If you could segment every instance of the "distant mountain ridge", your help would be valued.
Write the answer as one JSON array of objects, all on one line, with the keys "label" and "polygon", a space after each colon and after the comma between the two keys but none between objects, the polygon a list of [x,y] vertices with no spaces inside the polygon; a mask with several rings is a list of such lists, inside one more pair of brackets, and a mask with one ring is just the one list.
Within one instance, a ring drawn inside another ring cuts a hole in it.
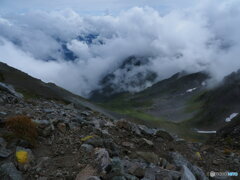
[{"label": "distant mountain ridge", "polygon": [[149,58],[145,57],[143,57],[129,56],[129,57],[125,59],[121,65],[110,73],[103,77],[103,78],[100,82],[100,84],[101,88],[93,91],[90,94],[90,99],[97,101],[105,100],[106,99],[110,99],[114,96],[125,92],[135,92],[140,91],[151,85],[155,82],[157,78],[157,74],[154,72],[150,70],[145,66],[148,66],[150,63]]}]

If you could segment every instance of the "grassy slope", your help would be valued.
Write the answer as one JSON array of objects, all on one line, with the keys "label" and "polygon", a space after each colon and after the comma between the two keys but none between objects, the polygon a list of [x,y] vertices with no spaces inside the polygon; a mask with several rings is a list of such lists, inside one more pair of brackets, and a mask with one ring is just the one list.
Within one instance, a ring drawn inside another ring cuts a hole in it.
[{"label": "grassy slope", "polygon": [[[151,127],[157,127],[166,129],[168,131],[178,135],[183,138],[192,141],[203,141],[207,139],[209,135],[199,134],[198,134],[192,130],[192,124],[183,122],[177,123],[169,121],[168,120],[161,117],[156,117],[151,115],[144,112],[143,109],[148,108],[152,105],[152,104],[151,100],[142,100],[140,103],[138,99],[130,98],[128,97],[132,97],[131,94],[125,93],[107,102],[99,104],[101,106],[114,112],[124,115],[128,117],[133,121],[138,123],[147,125]],[[198,110],[201,107],[202,103],[195,100],[203,93],[199,93],[199,94],[192,97],[187,106],[186,111],[190,112]]]}]

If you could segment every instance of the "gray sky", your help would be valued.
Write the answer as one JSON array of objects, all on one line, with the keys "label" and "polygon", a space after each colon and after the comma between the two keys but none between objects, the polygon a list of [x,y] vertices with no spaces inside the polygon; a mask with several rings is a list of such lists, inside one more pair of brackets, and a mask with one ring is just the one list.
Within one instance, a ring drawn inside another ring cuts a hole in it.
[{"label": "gray sky", "polygon": [[199,0],[0,0],[0,14],[9,13],[22,13],[35,10],[40,10],[49,11],[69,8],[74,10],[81,14],[100,15],[107,11],[112,14],[116,14],[120,11],[136,6],[147,6],[152,7],[162,13],[164,13],[174,8],[189,7]]},{"label": "gray sky", "polygon": [[[129,56],[134,55],[141,57],[150,57],[151,64],[134,69],[126,78],[125,71],[116,71],[116,83],[121,82],[123,78],[131,80],[139,71],[146,72],[150,70],[157,73],[159,80],[181,71],[194,72],[205,70],[209,72],[213,78],[219,81],[226,75],[240,68],[240,58],[240,27],[239,23],[240,15],[240,0],[88,0],[84,1],[80,0],[0,0],[0,60],[46,82],[52,82],[73,92],[85,96],[93,90],[99,87],[99,82],[107,73],[111,72]],[[77,58],[73,61],[68,61],[64,54],[63,41],[66,46]],[[79,35],[84,37],[89,34],[98,34],[91,44],[78,39]],[[101,16],[109,11],[110,16]],[[123,84],[121,88],[130,90]],[[150,85],[146,82],[146,87]]]}]

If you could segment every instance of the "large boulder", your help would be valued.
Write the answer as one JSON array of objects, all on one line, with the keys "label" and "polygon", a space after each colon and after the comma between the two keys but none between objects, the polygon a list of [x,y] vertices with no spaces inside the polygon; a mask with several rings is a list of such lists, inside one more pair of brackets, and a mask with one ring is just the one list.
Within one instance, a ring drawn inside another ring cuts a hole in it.
[{"label": "large boulder", "polygon": [[194,165],[193,165],[179,153],[177,152],[172,152],[169,154],[171,162],[179,168],[183,168],[181,167],[186,166],[195,176],[197,180],[206,180],[208,179],[202,169]]},{"label": "large boulder", "polygon": [[181,171],[182,173],[181,180],[196,180],[196,178],[195,177],[189,169],[189,168],[184,165],[183,167],[182,165],[182,170]]},{"label": "large boulder", "polygon": [[9,162],[5,163],[0,166],[0,177],[1,177],[0,179],[3,180],[23,180],[23,178],[21,172],[19,172],[16,168],[13,163]]},{"label": "large boulder", "polygon": [[16,97],[21,99],[22,97],[23,99],[23,95],[15,91],[15,90],[12,86],[5,84],[1,82],[0,83],[0,90],[7,92]]}]

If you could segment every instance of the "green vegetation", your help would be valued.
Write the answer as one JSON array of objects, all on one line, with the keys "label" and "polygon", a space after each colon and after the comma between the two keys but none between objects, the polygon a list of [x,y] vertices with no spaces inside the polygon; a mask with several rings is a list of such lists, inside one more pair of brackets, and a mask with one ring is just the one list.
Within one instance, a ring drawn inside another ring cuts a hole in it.
[{"label": "green vegetation", "polygon": [[5,80],[4,76],[0,71],[0,82],[4,82]]},{"label": "green vegetation", "polygon": [[36,99],[41,97],[39,96],[38,95],[25,90],[20,89],[16,89],[16,91],[22,94],[26,100],[31,99]]},{"label": "green vegetation", "polygon": [[204,104],[204,103],[201,99],[201,97],[207,92],[205,91],[201,91],[201,92],[191,97],[187,103],[187,108],[186,106],[185,112],[188,113],[196,112],[202,109],[202,108]]},{"label": "green vegetation", "polygon": [[[110,101],[108,101],[104,103],[98,104],[99,105],[109,110],[114,112],[128,117],[131,121],[149,126],[150,127],[156,127],[163,128],[170,132],[174,134],[176,134],[185,139],[194,142],[201,141],[205,141],[209,136],[210,135],[204,134],[200,134],[194,131],[193,130],[191,124],[185,122],[177,123],[169,121],[161,117],[156,117],[151,115],[144,112],[144,109],[151,107],[153,101],[149,100],[142,100],[142,101],[131,98],[130,99],[131,95],[126,93],[114,98]],[[203,94],[199,92],[199,94],[195,96],[188,102],[188,106],[186,110],[186,111],[191,112],[192,112],[201,108],[202,104],[201,102],[196,100]]]}]

